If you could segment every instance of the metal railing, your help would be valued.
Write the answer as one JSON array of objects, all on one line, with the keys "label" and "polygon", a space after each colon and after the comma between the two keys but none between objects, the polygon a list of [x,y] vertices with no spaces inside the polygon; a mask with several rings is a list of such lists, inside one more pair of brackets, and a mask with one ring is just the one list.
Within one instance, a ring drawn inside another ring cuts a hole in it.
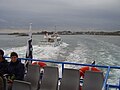
[{"label": "metal railing", "polygon": [[[71,62],[63,62],[51,60],[42,60],[36,59],[24,58],[20,58],[18,59],[22,60],[35,61],[46,62],[58,64],[62,65],[62,72],[64,68],[64,67],[66,64],[69,65],[84,66],[90,66],[102,68],[106,68],[108,70],[106,72],[104,81],[102,90],[109,90],[109,88],[115,88],[116,90],[120,90],[120,78],[118,84],[119,85],[114,85],[110,84],[107,82],[110,72],[111,69],[120,69],[120,66],[110,66],[98,65],[84,64],[77,63]],[[7,58],[11,58],[9,57],[4,57]]]}]

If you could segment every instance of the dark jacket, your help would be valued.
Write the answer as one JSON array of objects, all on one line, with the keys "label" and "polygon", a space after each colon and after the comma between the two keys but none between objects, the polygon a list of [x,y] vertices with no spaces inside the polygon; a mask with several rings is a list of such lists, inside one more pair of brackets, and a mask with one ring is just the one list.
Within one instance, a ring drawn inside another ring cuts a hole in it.
[{"label": "dark jacket", "polygon": [[6,74],[7,72],[8,63],[7,60],[2,60],[4,61],[0,62],[0,73],[2,74]]},{"label": "dark jacket", "polygon": [[9,63],[8,68],[8,74],[10,75],[14,75],[15,77],[15,79],[19,80],[23,80],[24,78],[24,73],[25,71],[24,64],[23,64],[19,61],[15,62],[14,63],[12,62]]}]

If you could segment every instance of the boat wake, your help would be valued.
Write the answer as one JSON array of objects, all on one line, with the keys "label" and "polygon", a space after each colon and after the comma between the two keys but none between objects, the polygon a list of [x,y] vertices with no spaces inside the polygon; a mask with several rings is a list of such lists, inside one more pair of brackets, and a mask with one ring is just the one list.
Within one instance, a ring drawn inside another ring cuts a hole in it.
[{"label": "boat wake", "polygon": [[[96,61],[96,64],[101,65],[119,66],[120,66],[120,61],[119,63],[120,55],[120,47],[117,46],[108,42],[103,41],[94,39],[89,39],[87,38],[86,40],[82,42],[78,42],[77,47],[76,46],[72,52],[69,52],[69,54],[66,58],[66,61],[70,62],[74,62],[86,64],[91,64],[92,61]],[[110,77],[109,82],[113,83],[113,82],[118,80],[120,72],[120,71],[116,70],[111,70],[111,72],[109,73],[111,73]],[[77,68],[81,68],[78,66],[79,67],[74,66],[66,65],[66,67]],[[105,71],[107,70],[103,70],[101,71]]]},{"label": "boat wake", "polygon": [[[69,45],[69,44],[63,42],[60,46],[52,47],[53,46],[48,46],[44,47],[43,45],[43,47],[38,45],[33,45],[33,58],[38,59],[52,59],[56,60],[60,52],[61,51],[63,51],[61,50]],[[27,47],[25,46],[21,47],[17,47],[5,49],[5,56],[10,56],[10,53],[14,51],[17,52],[20,58],[25,58],[26,55],[26,51]]]},{"label": "boat wake", "polygon": [[[75,47],[70,47],[70,45],[64,42],[58,46],[54,47],[50,46],[43,47],[38,45],[33,45],[33,58],[38,59],[46,59],[53,60],[64,61],[80,63],[87,64],[91,64],[92,61],[96,61],[96,64],[101,65],[119,66],[120,66],[120,61],[119,63],[120,55],[120,47],[117,46],[108,42],[107,42],[93,38],[85,38],[84,40],[77,42],[77,46]],[[24,47],[17,47],[6,49],[5,48],[5,52],[6,56],[10,56],[10,54],[13,50],[14,51],[18,53],[20,58],[24,58],[26,54],[26,46],[22,46]],[[111,70],[110,74],[111,73],[109,82],[114,82],[112,81],[118,80],[120,72],[120,71],[115,70]],[[77,67],[75,66],[66,65],[65,67],[76,68],[80,68],[80,66]]]}]

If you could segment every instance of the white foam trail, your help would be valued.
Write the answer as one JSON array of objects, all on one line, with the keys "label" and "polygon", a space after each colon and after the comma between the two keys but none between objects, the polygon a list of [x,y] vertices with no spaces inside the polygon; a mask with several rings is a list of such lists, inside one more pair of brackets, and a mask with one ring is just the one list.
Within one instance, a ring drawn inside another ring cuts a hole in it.
[{"label": "white foam trail", "polygon": [[[103,65],[117,66],[118,65],[119,67],[120,63],[119,61],[120,55],[120,47],[117,46],[113,44],[99,40],[95,39],[91,39],[91,38],[83,42],[79,42],[78,46],[71,52],[68,53],[70,54],[66,57],[66,61],[70,62],[85,63],[90,64],[94,59],[96,62],[96,64]],[[114,83],[117,82],[118,78],[120,78],[119,76],[120,72],[120,70],[112,70],[111,73],[110,79],[108,80],[110,83]],[[81,67],[77,67],[69,65],[65,65],[65,67],[74,68],[79,68]],[[104,72],[107,70],[103,70]]]},{"label": "white foam trail", "polygon": [[[87,57],[87,53],[85,53],[89,50],[88,49],[84,44],[78,44],[78,48],[77,46],[74,51],[69,53],[70,54],[66,57],[66,61],[71,62],[79,63],[84,64],[85,64],[87,60],[86,55]],[[74,68],[78,68],[76,66],[66,65],[64,66],[66,67],[68,67],[71,68],[69,67]]]},{"label": "white foam trail", "polygon": [[44,47],[34,46],[33,50],[34,48],[34,55],[33,53],[34,57],[34,58],[39,59],[46,59],[53,58],[53,59],[57,58],[57,57],[59,53],[60,48],[58,47],[49,47],[51,46]]},{"label": "white foam trail", "polygon": [[[33,45],[33,57],[36,59],[54,59],[56,60],[58,56],[59,55],[65,59],[65,60],[69,62],[86,63],[88,64],[92,62],[91,61],[95,60],[96,62],[96,64],[107,65],[120,65],[119,59],[120,57],[120,47],[117,46],[113,44],[106,42],[95,39],[92,39],[92,42],[88,39],[89,42],[85,41],[86,42],[79,42],[77,46],[72,52],[68,52],[68,53],[67,52],[67,50],[64,50],[60,48],[64,48],[68,46],[68,44],[64,43],[63,42],[60,46],[54,47],[40,47],[37,45]],[[25,57],[26,51],[26,46],[22,47],[20,47],[10,48],[5,50],[6,56],[10,56],[8,55],[13,51],[17,52],[19,55],[19,57]],[[120,70],[113,70],[115,71],[111,71],[111,79],[109,81],[111,82],[116,81],[119,77],[120,72],[119,74],[119,72]],[[80,68],[78,67],[68,65],[65,65],[65,67],[76,68]],[[67,54],[66,56],[65,54],[66,52]],[[97,44],[97,48],[96,46]]]},{"label": "white foam trail", "polygon": [[[62,46],[53,47],[51,46],[41,47],[38,45],[33,45],[33,58],[38,59],[57,59],[57,55],[58,56],[61,49],[68,46],[68,44],[64,43],[62,44],[60,45]],[[5,56],[10,56],[10,53],[13,52],[17,52],[20,58],[24,58],[26,54],[26,50],[27,46],[22,46],[24,47],[17,47],[6,49],[5,50]]]}]

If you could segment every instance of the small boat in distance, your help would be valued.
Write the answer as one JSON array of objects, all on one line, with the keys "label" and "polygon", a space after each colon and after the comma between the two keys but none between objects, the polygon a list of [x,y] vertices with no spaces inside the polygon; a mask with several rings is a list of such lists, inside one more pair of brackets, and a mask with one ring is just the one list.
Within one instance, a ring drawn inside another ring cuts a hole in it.
[{"label": "small boat in distance", "polygon": [[46,30],[44,33],[44,39],[39,42],[39,46],[50,46],[54,47],[58,46],[62,43],[62,39],[61,38],[57,32],[52,33],[54,34],[49,34]]}]

